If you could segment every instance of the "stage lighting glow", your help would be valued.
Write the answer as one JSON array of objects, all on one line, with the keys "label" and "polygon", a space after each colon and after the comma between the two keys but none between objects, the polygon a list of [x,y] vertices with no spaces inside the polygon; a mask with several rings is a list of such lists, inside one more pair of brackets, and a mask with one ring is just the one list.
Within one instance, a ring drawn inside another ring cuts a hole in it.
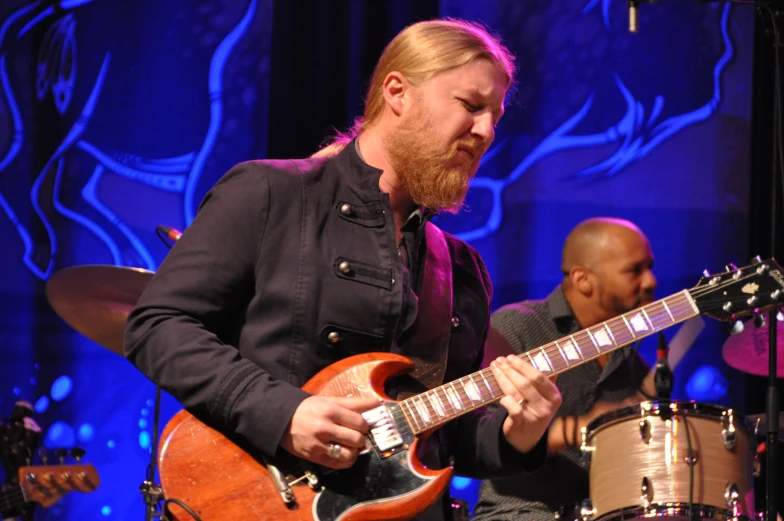
[{"label": "stage lighting glow", "polygon": [[41,414],[45,413],[47,411],[50,404],[49,396],[44,395],[39,398],[36,402],[34,406],[35,411]]},{"label": "stage lighting glow", "polygon": [[91,424],[87,423],[83,423],[79,428],[77,432],[78,439],[83,442],[87,442],[91,441],[94,437],[95,433],[95,429]]},{"label": "stage lighting glow", "polygon": [[713,401],[718,400],[726,396],[728,388],[727,380],[717,368],[711,365],[706,364],[695,370],[689,378],[686,385],[686,393],[690,399],[698,401]]},{"label": "stage lighting glow", "polygon": [[464,490],[471,486],[471,481],[475,481],[470,478],[465,478],[462,476],[456,476],[452,478],[452,487],[456,490]]},{"label": "stage lighting glow", "polygon": [[47,432],[45,440],[45,446],[50,449],[61,448],[72,448],[75,444],[75,434],[73,428],[68,424],[62,421],[57,421],[51,425]]},{"label": "stage lighting glow", "polygon": [[139,444],[141,448],[145,449],[149,449],[151,444],[151,438],[149,433],[145,431],[139,433]]},{"label": "stage lighting glow", "polygon": [[55,380],[51,388],[51,396],[53,400],[59,402],[66,398],[71,392],[73,388],[73,382],[69,376],[63,375]]}]

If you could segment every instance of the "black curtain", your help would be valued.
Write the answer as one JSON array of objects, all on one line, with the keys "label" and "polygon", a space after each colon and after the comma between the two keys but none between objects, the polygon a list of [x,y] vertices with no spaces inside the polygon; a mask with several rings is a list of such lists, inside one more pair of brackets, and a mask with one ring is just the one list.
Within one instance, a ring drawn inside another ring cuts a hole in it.
[{"label": "black curtain", "polygon": [[[776,76],[778,72],[780,84],[784,84],[784,80],[781,76],[781,70],[777,70],[773,26],[767,10],[758,7],[755,25],[754,91],[752,121],[752,153],[750,201],[750,227],[749,234],[750,256],[759,255],[764,258],[774,256],[781,264],[784,260],[784,195],[781,156],[777,161],[775,149],[778,145],[775,129],[779,132],[778,141],[784,129],[775,117],[775,96],[781,97],[784,93],[776,91]],[[765,409],[768,381],[767,377],[747,376],[747,413],[763,413]],[[757,511],[763,511],[765,507],[765,479],[769,474],[762,454],[762,476],[755,484]],[[777,506],[779,512],[784,511],[784,482],[781,462],[784,443],[779,443],[778,458]],[[784,20],[777,16],[778,32],[784,31]],[[784,402],[784,392],[779,384],[779,408]],[[764,441],[765,425],[760,424],[760,437],[757,441]],[[777,342],[781,345],[784,340],[780,334]],[[784,60],[784,48],[778,51]],[[782,350],[778,349],[778,356],[782,357]]]},{"label": "black curtain", "polygon": [[311,155],[326,138],[333,134],[333,128],[345,130],[362,111],[362,102],[373,67],[388,41],[406,26],[414,22],[439,17],[439,0],[327,0],[316,2],[305,0],[275,2],[272,40],[269,127],[267,157],[272,158],[296,158]]}]

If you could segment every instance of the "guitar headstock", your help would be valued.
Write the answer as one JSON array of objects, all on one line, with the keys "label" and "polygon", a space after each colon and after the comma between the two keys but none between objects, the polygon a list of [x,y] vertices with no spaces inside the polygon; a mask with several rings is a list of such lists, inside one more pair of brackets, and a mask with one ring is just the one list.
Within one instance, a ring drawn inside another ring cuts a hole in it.
[{"label": "guitar headstock", "polygon": [[75,465],[33,466],[21,467],[18,474],[19,482],[26,501],[30,501],[38,503],[45,508],[50,506],[59,500],[67,493],[73,491],[92,492],[100,485],[100,479],[96,470],[91,463]]},{"label": "guitar headstock", "polygon": [[728,321],[741,316],[753,314],[784,305],[784,274],[781,268],[773,258],[763,261],[757,257],[747,266],[741,268],[729,267],[726,272],[714,275],[705,274],[694,288],[688,291],[701,313],[723,321]]}]

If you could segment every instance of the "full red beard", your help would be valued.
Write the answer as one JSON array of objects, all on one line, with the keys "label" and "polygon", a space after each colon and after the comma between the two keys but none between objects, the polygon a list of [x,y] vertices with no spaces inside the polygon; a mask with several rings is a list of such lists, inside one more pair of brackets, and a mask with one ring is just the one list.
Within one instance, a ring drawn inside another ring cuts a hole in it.
[{"label": "full red beard", "polygon": [[[437,211],[456,213],[462,208],[471,180],[475,174],[484,148],[481,143],[474,139],[457,141],[445,151],[439,144],[432,115],[423,109],[419,100],[418,108],[414,113],[410,113],[397,130],[387,140],[388,157],[391,166],[403,186],[409,193],[416,204]],[[462,146],[472,151],[472,158],[465,158],[457,149]]]}]

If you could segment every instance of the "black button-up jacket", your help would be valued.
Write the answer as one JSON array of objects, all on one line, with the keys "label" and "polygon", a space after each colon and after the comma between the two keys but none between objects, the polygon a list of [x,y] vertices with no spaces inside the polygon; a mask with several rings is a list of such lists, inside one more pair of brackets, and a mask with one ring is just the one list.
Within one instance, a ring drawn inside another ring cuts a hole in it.
[{"label": "black button-up jacket", "polygon": [[[387,194],[379,192],[380,171],[364,163],[352,145],[338,155],[328,159],[247,162],[234,167],[207,194],[196,217],[163,262],[126,323],[125,350],[130,361],[192,411],[241,436],[267,455],[273,455],[296,408],[308,395],[299,388],[321,369],[351,354],[398,349],[396,339],[404,307],[402,264],[398,256],[393,217]],[[479,369],[489,322],[491,283],[477,251],[447,233],[453,264],[453,315],[458,326],[452,330],[445,382]],[[443,464],[454,463],[458,472],[479,477],[522,470],[543,462],[544,444],[524,457],[515,452],[500,433],[504,410],[492,415],[481,409],[457,419],[439,431],[438,459]]]}]

